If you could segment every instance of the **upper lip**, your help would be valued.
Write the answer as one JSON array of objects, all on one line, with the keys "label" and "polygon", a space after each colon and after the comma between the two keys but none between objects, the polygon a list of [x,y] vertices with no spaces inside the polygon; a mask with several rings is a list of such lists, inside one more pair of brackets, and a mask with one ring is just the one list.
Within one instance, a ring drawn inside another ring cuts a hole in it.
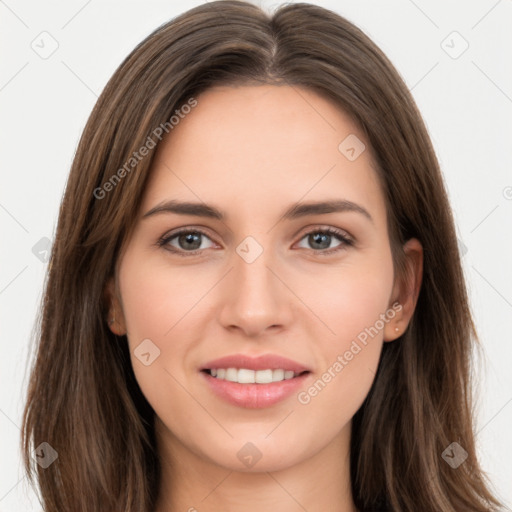
[{"label": "upper lip", "polygon": [[222,368],[241,368],[254,370],[277,369],[290,370],[296,373],[301,373],[305,371],[311,371],[308,367],[285,357],[273,354],[267,354],[256,357],[240,354],[234,354],[210,361],[204,364],[201,370],[206,370]]}]

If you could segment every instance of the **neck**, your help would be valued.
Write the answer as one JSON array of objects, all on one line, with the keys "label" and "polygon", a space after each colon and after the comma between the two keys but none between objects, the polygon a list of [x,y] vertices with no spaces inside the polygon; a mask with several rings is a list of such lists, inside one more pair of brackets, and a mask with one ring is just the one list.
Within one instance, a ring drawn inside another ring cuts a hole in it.
[{"label": "neck", "polygon": [[157,419],[155,424],[161,461],[161,480],[159,496],[155,512],[232,512],[243,510],[247,512],[260,512],[264,510],[278,510],[282,512],[318,512],[328,510],[332,512],[357,512],[352,497],[350,481],[350,423],[329,443],[319,452],[313,456],[289,467],[275,471],[258,471],[253,468],[247,471],[239,471],[224,467],[196,454],[185,446]]}]

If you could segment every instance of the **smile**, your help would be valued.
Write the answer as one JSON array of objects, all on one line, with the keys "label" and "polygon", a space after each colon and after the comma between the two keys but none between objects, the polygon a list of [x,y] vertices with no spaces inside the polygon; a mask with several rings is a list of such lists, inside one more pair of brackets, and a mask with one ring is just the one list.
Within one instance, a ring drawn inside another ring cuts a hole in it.
[{"label": "smile", "polygon": [[218,368],[205,371],[209,371],[210,375],[218,379],[225,380],[242,384],[268,384],[274,382],[278,382],[291,379],[297,376],[304,372],[297,373],[291,370],[275,369],[254,370],[243,368],[238,369],[234,368]]},{"label": "smile", "polygon": [[[284,401],[291,396],[296,394],[306,387],[305,381],[313,375],[310,371],[305,371],[298,374],[281,369],[256,371],[252,370],[231,368],[221,369],[212,370],[203,370],[199,372],[211,392],[216,397],[234,406],[249,409],[258,409],[267,408]],[[260,381],[265,380],[269,382],[256,382],[257,373]],[[268,381],[271,373],[273,381]],[[249,378],[251,382],[241,382]],[[228,380],[227,377],[231,377],[236,380]],[[274,371],[276,376],[274,381]],[[216,372],[216,376],[211,375]]]}]

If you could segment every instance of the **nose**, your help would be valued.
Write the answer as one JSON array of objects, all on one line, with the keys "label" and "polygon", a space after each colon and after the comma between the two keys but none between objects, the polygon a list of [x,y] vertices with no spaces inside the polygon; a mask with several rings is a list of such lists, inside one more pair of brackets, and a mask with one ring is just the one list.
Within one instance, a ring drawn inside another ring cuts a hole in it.
[{"label": "nose", "polygon": [[238,330],[248,337],[256,337],[264,334],[268,331],[276,331],[280,329],[284,329],[291,324],[293,312],[293,296],[284,284],[285,280],[280,273],[276,260],[272,258],[270,249],[265,249],[256,260],[249,262],[235,252],[233,256],[233,267],[224,280],[222,299],[223,303],[220,313],[219,320],[223,327],[233,331]]}]

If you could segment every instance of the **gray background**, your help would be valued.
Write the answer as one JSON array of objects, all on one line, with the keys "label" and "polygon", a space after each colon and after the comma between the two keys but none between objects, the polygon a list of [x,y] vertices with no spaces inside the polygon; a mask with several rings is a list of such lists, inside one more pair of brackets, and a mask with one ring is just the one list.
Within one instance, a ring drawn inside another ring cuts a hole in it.
[{"label": "gray background", "polygon": [[[399,0],[312,1],[336,11],[363,29],[388,55],[409,85],[427,124],[446,179],[464,255],[463,262],[476,321],[485,354],[484,364],[474,380],[478,390],[477,445],[481,461],[499,495],[512,506],[512,368],[512,234],[512,0],[453,1]],[[2,232],[0,275],[1,380],[0,393],[0,512],[41,510],[21,471],[19,445],[19,426],[27,377],[26,362],[32,348],[31,334],[42,289],[48,244],[53,236],[60,199],[80,134],[97,97],[113,72],[132,48],[160,24],[200,2],[94,0],[48,1],[0,0],[0,47],[3,51],[0,72],[0,125],[2,145],[0,204],[0,224]],[[273,7],[277,2],[261,2],[266,7]]]}]

